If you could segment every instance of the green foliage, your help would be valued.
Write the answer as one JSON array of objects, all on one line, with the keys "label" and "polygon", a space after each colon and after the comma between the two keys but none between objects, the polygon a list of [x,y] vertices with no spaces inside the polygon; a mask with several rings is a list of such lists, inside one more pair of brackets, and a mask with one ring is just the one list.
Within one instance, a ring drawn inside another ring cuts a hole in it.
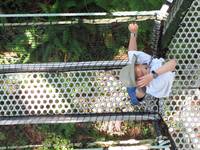
[{"label": "green foliage", "polygon": [[151,34],[153,26],[153,21],[147,21],[143,22],[138,22],[139,27],[138,40],[138,49],[147,50],[150,48],[150,44],[152,36]]},{"label": "green foliage", "polygon": [[82,127],[77,127],[77,129],[74,135],[77,136],[81,136],[86,137],[80,141],[82,142],[80,143],[85,143],[92,142],[100,140],[105,139],[100,133],[97,129],[94,128],[94,124],[92,123],[81,123],[82,125]]},{"label": "green foliage", "polygon": [[40,150],[72,150],[72,147],[70,143],[70,139],[72,139],[76,130],[76,129],[74,125],[74,124],[67,123],[69,124],[53,124],[47,125],[49,124],[39,125],[37,126],[38,130],[44,134],[45,134],[45,139],[43,143],[41,143],[45,146],[39,149]]},{"label": "green foliage", "polygon": [[38,129],[43,132],[46,133],[58,133],[56,134],[66,139],[68,139],[72,138],[76,130],[75,125],[71,123],[67,123],[69,124],[57,124],[53,125],[55,124],[51,125],[38,125]]},{"label": "green foliage", "polygon": [[7,0],[2,3],[0,3],[0,8],[2,9],[3,13],[22,13],[41,12],[49,13],[70,12],[77,12],[98,11],[102,11],[107,10],[108,12],[113,11],[120,11],[141,10],[147,10],[160,9],[160,7],[164,2],[164,0],[152,0],[148,1],[144,0],[122,0],[124,1],[116,0],[109,1],[105,0],[84,0],[80,1],[76,0],[55,0],[51,1],[43,0],[32,1],[20,0],[17,1],[13,0]]},{"label": "green foliage", "polygon": [[6,138],[6,137],[5,133],[1,132],[0,133],[0,141],[7,139]]},{"label": "green foliage", "polygon": [[96,5],[103,8],[108,11],[123,11],[130,10],[135,11],[133,10],[139,11],[146,10],[161,9],[159,8],[163,2],[163,0],[153,0],[149,1],[143,0],[122,0],[124,1],[114,0],[110,1],[104,0],[95,0]]},{"label": "green foliage", "polygon": [[[42,27],[32,26],[16,28],[10,30],[6,30],[0,27],[0,33],[3,35],[0,42],[0,50],[17,52],[21,61],[8,61],[6,62],[15,63],[39,62],[58,61],[77,61],[100,60],[107,60],[113,59],[114,55],[118,54],[120,49],[123,47],[127,47],[128,41],[128,36],[127,23],[116,25],[112,24],[103,26],[83,24],[79,23],[78,25],[53,26],[40,26]],[[64,1],[66,0],[43,1],[32,1],[31,6],[29,1],[19,0],[20,1],[9,0],[4,3],[0,3],[0,7],[4,13],[31,13],[29,12],[38,13],[52,13],[75,12],[100,12],[105,11],[109,12],[114,11],[126,11],[159,9],[164,0],[153,0],[149,1],[141,0],[126,0],[122,1],[116,0],[109,1],[105,0],[88,0],[78,1],[72,0]],[[139,49],[149,48],[150,34],[152,27],[150,22],[141,22],[139,30],[138,45]],[[54,21],[59,19],[57,18],[52,18],[39,20],[35,17],[35,21]]]},{"label": "green foliage", "polygon": [[0,146],[10,146],[23,145],[27,145],[29,141],[27,138],[27,137],[24,131],[22,126],[2,126],[0,129]]},{"label": "green foliage", "polygon": [[46,139],[42,144],[43,145],[45,146],[43,147],[41,147],[37,150],[73,150],[72,146],[70,144],[69,140],[62,138],[62,137],[55,134],[49,134]]}]

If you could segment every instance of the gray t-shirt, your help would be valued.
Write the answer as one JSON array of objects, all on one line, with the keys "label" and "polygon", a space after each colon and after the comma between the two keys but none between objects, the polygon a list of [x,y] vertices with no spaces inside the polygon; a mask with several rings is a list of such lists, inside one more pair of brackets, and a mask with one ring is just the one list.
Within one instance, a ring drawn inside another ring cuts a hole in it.
[{"label": "gray t-shirt", "polygon": [[[162,74],[157,77],[157,78],[152,80],[146,88],[146,93],[158,98],[167,97],[170,95],[171,90],[172,86],[175,76],[175,72],[169,72]],[[140,51],[129,51],[128,53],[129,61],[132,60],[132,56],[135,55],[137,56],[137,63],[140,64],[150,64],[149,68],[150,66],[150,71],[154,70],[155,71],[160,67],[161,67],[164,62],[164,59],[162,58],[153,58],[148,54],[145,53]],[[151,61],[151,64],[150,62]]]}]

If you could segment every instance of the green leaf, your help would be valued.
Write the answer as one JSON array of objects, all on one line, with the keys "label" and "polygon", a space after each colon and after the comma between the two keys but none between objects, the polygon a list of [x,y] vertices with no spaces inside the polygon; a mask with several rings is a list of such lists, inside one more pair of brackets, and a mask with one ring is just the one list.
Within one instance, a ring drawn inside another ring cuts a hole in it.
[{"label": "green leaf", "polygon": [[76,2],[73,0],[67,0],[69,1],[65,1],[64,5],[65,3],[65,8],[77,7],[75,6],[77,5]]},{"label": "green leaf", "polygon": [[69,39],[69,35],[68,30],[64,30],[62,40],[64,45],[66,45],[68,40],[69,40],[68,37]]},{"label": "green leaf", "polygon": [[0,141],[6,140],[6,135],[4,133],[0,132]]},{"label": "green leaf", "polygon": [[43,10],[41,11],[48,13],[49,11],[48,5],[47,4],[39,3],[38,2],[38,6]]}]

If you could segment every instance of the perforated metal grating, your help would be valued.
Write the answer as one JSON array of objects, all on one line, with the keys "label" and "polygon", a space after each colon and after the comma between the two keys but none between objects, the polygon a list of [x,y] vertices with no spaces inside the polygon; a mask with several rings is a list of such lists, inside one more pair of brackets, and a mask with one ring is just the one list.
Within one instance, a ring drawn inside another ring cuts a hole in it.
[{"label": "perforated metal grating", "polygon": [[[107,112],[154,112],[158,110],[158,106],[156,105],[156,101],[149,97],[141,107],[135,107],[131,106],[124,88],[118,80],[119,69],[115,69],[108,71],[103,70],[83,71],[77,71],[53,73],[47,73],[37,72],[39,73],[0,74],[0,80],[1,88],[0,92],[1,98],[1,103],[0,112],[1,116],[32,116],[68,114],[87,114]],[[162,109],[162,114],[164,119],[169,126],[169,130],[178,148],[187,150],[192,149],[200,149],[200,93],[199,89],[200,85],[200,17],[200,3],[198,0],[194,0],[189,10],[180,25],[169,46],[170,51],[167,55],[168,59],[176,58],[178,64],[176,72],[176,79],[173,87],[171,96],[169,98],[162,101],[163,105],[159,105]],[[177,4],[176,10],[183,1],[179,0]],[[44,94],[41,94],[40,88]]]},{"label": "perforated metal grating", "polygon": [[[0,81],[1,85],[0,90],[1,103],[0,108],[0,112],[1,116],[13,116],[36,115],[73,114],[98,113],[115,112],[152,111],[157,112],[158,108],[156,104],[156,100],[150,100],[151,98],[147,96],[147,103],[139,107],[134,107],[130,105],[130,100],[128,100],[127,92],[125,87],[122,87],[121,82],[118,80],[119,70],[115,70],[105,71],[104,70],[84,71],[58,72],[60,73],[20,73],[0,74]],[[151,108],[147,105],[150,103]]]},{"label": "perforated metal grating", "polygon": [[[125,64],[128,60],[116,60],[117,58],[113,61],[96,61],[100,59],[94,49],[101,50],[103,49],[108,52],[113,45],[108,44],[109,50],[103,45],[102,49],[99,47],[105,39],[104,35],[102,39],[94,38],[89,34],[84,40],[95,39],[87,44],[87,48],[93,50],[88,53],[94,56],[94,63],[88,55],[83,60],[79,59],[78,61],[83,61],[85,62],[63,63],[29,64],[20,64],[0,65],[0,96],[1,100],[0,115],[0,124],[6,125],[7,124],[42,123],[58,123],[82,121],[96,121],[104,119],[107,120],[127,120],[127,115],[129,120],[156,120],[160,119],[158,112],[158,100],[147,95],[144,102],[141,106],[131,106],[125,87],[123,87],[118,79],[119,71]],[[29,19],[23,19],[23,16],[17,14],[12,16],[11,20],[22,19],[22,24],[15,23],[1,24],[4,32],[6,36],[7,30],[15,30],[19,27],[24,32],[26,28],[35,27],[39,30],[38,34],[43,33],[47,27],[51,27],[53,33],[55,28],[57,28],[61,31],[58,35],[62,34],[65,29],[70,26],[65,26],[50,22],[45,27],[40,24],[35,23],[34,25],[28,21],[33,20],[38,14],[33,15],[29,14]],[[103,32],[106,28],[106,34],[114,33],[112,34],[117,37],[123,42],[122,46],[119,42],[120,47],[119,51],[124,50],[123,41],[127,41],[128,36],[126,36],[127,26],[123,29],[125,24],[118,25],[115,21],[115,26],[109,25],[98,26],[98,32]],[[43,45],[38,48],[46,49],[49,43],[37,42]],[[16,32],[15,36],[10,37],[14,40],[23,33]],[[30,48],[29,41],[20,43],[26,47]],[[104,60],[111,59],[104,54],[103,56]],[[136,13],[136,18],[140,19],[139,13]],[[73,52],[69,52],[69,56],[73,56]],[[157,40],[153,40],[153,44],[156,44]],[[56,46],[53,42],[53,51]],[[113,32],[114,27],[116,30],[116,34]],[[153,32],[158,32],[158,27]],[[79,38],[75,36],[69,39]],[[107,55],[112,57],[109,51]],[[9,17],[7,16],[0,15],[0,17]],[[10,45],[16,48],[15,44]],[[49,17],[48,14],[42,14],[44,15]],[[67,62],[74,61],[70,59]],[[37,54],[38,58],[42,57]],[[149,11],[145,14],[149,15]],[[113,31],[109,31],[109,27]],[[72,49],[72,51],[76,51],[76,49]],[[52,57],[48,60],[52,61]],[[147,19],[151,19],[149,16]]]},{"label": "perforated metal grating", "polygon": [[179,149],[188,150],[193,149],[197,150],[200,149],[200,0],[194,0],[186,15],[183,19],[180,25],[169,46],[170,51],[167,56],[169,59],[176,58],[178,64],[176,72],[176,79],[173,86],[173,90],[171,96],[167,99],[164,100],[164,116],[163,116],[169,127],[169,130],[178,148]]}]

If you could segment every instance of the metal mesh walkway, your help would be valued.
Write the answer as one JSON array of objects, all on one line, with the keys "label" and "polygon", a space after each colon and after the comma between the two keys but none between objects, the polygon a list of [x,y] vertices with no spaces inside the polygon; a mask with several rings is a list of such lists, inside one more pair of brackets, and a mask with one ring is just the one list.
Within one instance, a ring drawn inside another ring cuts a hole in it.
[{"label": "metal mesh walkway", "polygon": [[[162,44],[169,47],[167,55],[167,59],[176,58],[177,60],[176,77],[171,94],[169,98],[160,100],[147,96],[145,102],[140,106],[131,106],[127,95],[126,90],[118,79],[120,68],[126,64],[126,61],[115,61],[103,62],[99,61],[95,62],[72,63],[36,64],[29,65],[25,64],[15,65],[1,65],[0,85],[0,124],[4,125],[9,124],[40,123],[81,122],[109,120],[160,120],[161,116],[168,126],[170,134],[178,149],[188,150],[196,149],[200,149],[200,96],[200,44],[200,13],[200,4],[199,0],[185,1],[187,0],[177,0],[172,8],[168,19],[165,23],[164,32],[164,41],[171,42]],[[179,13],[185,15],[178,19],[180,22],[173,22]],[[178,25],[177,30],[170,30],[170,27]],[[181,10],[182,6],[188,6],[190,9]],[[175,34],[170,39],[167,33]]]},{"label": "metal mesh walkway", "polygon": [[[145,102],[140,106],[131,106],[130,101],[126,92],[126,88],[122,86],[121,82],[119,80],[119,72],[121,68],[127,64],[127,60],[117,60],[113,61],[98,61],[78,62],[56,63],[28,64],[17,64],[1,65],[0,68],[0,99],[1,97],[0,113],[1,119],[0,124],[13,124],[36,123],[56,123],[59,117],[64,122],[73,122],[75,117],[81,122],[92,116],[96,116],[96,120],[102,120],[102,115],[109,117],[113,115],[119,116],[123,116],[123,113],[129,113],[130,117],[135,120],[160,120],[158,104],[158,100],[150,96],[146,96]],[[17,40],[16,36],[20,36],[25,33],[26,36],[19,42],[21,46],[19,50],[26,48],[32,49],[36,48],[45,49],[49,49],[48,44],[52,44],[51,40],[49,43],[42,41],[42,39],[46,39],[46,29],[49,29],[53,35],[56,24],[61,31],[56,34],[60,34],[65,30],[71,29],[68,23],[76,24],[71,17],[75,17],[80,21],[87,24],[82,17],[84,16],[92,22],[92,24],[104,24],[99,26],[98,30],[103,30],[100,28],[111,28],[112,26],[105,26],[106,22],[97,23],[93,20],[100,16],[108,17],[108,19],[115,18],[115,27],[120,28],[119,22],[138,21],[157,19],[161,12],[159,11],[137,12],[116,12],[111,14],[103,13],[58,14],[38,14],[14,15],[10,14],[4,15],[0,15],[2,18],[6,17],[8,22],[1,22],[2,31],[6,33],[10,30],[16,33],[14,37],[8,34],[6,38]],[[152,45],[156,45],[158,41],[158,35],[160,28],[155,28],[153,31],[154,37],[152,40]],[[37,32],[42,38],[32,37],[31,32]],[[115,39],[116,38],[124,39],[116,33],[112,33]],[[53,48],[59,47],[58,41],[54,41],[56,46],[53,46]],[[89,43],[89,47],[93,49],[97,47],[94,46]],[[50,21],[44,19],[43,17],[51,17]],[[10,47],[16,49],[17,46],[11,44]],[[68,22],[62,20],[69,16]],[[125,20],[121,20],[117,17],[120,17]],[[55,17],[60,17],[57,21]],[[100,41],[95,41],[95,45]],[[72,50],[76,51],[76,47]],[[64,33],[63,37],[67,36]],[[68,119],[72,117],[71,121]],[[17,30],[19,27],[20,31]],[[113,32],[113,30],[108,32]]]},{"label": "metal mesh walkway", "polygon": [[[91,61],[59,63],[22,64],[16,64],[0,65],[0,125],[33,124],[55,123],[98,122],[104,122],[109,126],[113,122],[132,122],[133,126],[137,124],[142,128],[143,124],[149,124],[158,130],[152,133],[156,137],[161,134],[159,130],[158,123],[161,119],[159,113],[158,99],[152,97],[147,95],[144,102],[139,106],[132,106],[125,89],[119,80],[119,72],[121,68],[127,64],[127,59],[123,60],[105,61]],[[104,22],[94,22],[98,19],[91,19],[89,23],[85,19],[79,18],[75,21],[48,21],[44,22],[41,15],[31,16],[37,18],[38,22],[32,22],[29,15],[21,16],[16,19],[14,14],[1,17],[9,17],[8,22],[2,22],[0,25],[3,32],[7,35],[4,39],[10,39],[17,40],[17,37],[25,34],[29,38],[25,37],[20,42],[21,47],[17,49],[14,44],[8,45],[16,50],[38,48],[43,49],[48,49],[48,45],[53,43],[41,41],[47,37],[46,29],[49,29],[54,36],[54,28],[58,26],[61,32],[56,33],[62,36],[63,31],[70,29],[69,24],[75,24],[81,21],[88,24],[94,24],[90,27],[98,26],[98,30],[102,31],[107,28],[112,28],[108,33],[101,34],[105,37],[105,34],[111,33],[114,38],[120,38],[121,41],[125,41],[121,35],[127,33],[114,33],[112,27],[115,27],[117,32],[119,30],[123,31],[121,22],[157,19],[159,11],[150,11],[148,12],[131,12],[131,16],[113,19],[109,18],[110,21],[115,21],[113,25],[104,25],[109,23],[103,19]],[[158,23],[153,32],[155,38],[152,41],[155,50],[158,39],[159,32],[160,27]],[[98,43],[103,42],[98,40],[88,44],[92,50],[98,47]],[[41,38],[31,36],[32,31],[41,35]],[[13,35],[6,34],[10,30],[17,34]],[[59,14],[53,14],[55,18]],[[24,16],[27,22],[24,24]],[[72,51],[76,51],[76,46]],[[66,17],[67,14],[62,14]],[[163,147],[169,147],[168,145]],[[126,29],[127,32],[127,24]]]},{"label": "metal mesh walkway", "polygon": [[[187,150],[191,149],[200,149],[200,113],[200,48],[200,0],[194,0],[187,12],[180,23],[178,29],[172,39],[169,45],[170,50],[167,55],[167,59],[176,58],[178,64],[176,72],[176,79],[174,83],[171,96],[167,99],[164,99],[163,112],[163,117],[169,127],[170,133],[176,144],[178,149],[183,149]],[[172,20],[176,14],[177,9],[173,9],[170,16],[172,17],[167,20]],[[182,1],[178,0],[175,8],[180,7],[186,1]],[[174,24],[169,24],[172,26]]]},{"label": "metal mesh walkway", "polygon": [[[157,99],[152,100],[150,96],[146,98],[147,102],[140,106],[133,107],[129,102],[125,86],[124,88],[118,79],[120,69],[98,70],[92,70],[92,65],[90,65],[87,71],[52,72],[10,73],[2,74],[0,75],[1,87],[0,89],[1,93],[1,101],[0,112],[1,116],[29,116],[52,115],[81,114],[112,113],[121,112],[158,112]],[[32,71],[39,69],[40,71],[44,65],[46,70],[50,70],[50,68],[55,67],[62,70],[69,68],[70,70],[73,63],[68,63],[72,65],[64,64],[69,67],[64,68],[60,67],[54,63],[53,65],[48,64],[49,68],[45,64],[41,65],[35,65],[35,69],[30,67]],[[26,71],[27,65],[17,65],[21,70]],[[4,71],[8,70],[8,67],[12,69],[12,65],[2,65]],[[77,70],[83,64],[81,63],[76,64]],[[114,63],[110,62],[109,65],[115,67]],[[122,66],[127,62],[121,61]],[[146,118],[153,119],[153,117],[147,116]],[[98,63],[103,67],[102,63]],[[116,61],[115,64],[119,64]],[[14,64],[13,67],[17,67]],[[51,122],[57,122],[52,120]],[[97,62],[93,64],[97,64]],[[158,116],[154,118],[158,118]]]}]

